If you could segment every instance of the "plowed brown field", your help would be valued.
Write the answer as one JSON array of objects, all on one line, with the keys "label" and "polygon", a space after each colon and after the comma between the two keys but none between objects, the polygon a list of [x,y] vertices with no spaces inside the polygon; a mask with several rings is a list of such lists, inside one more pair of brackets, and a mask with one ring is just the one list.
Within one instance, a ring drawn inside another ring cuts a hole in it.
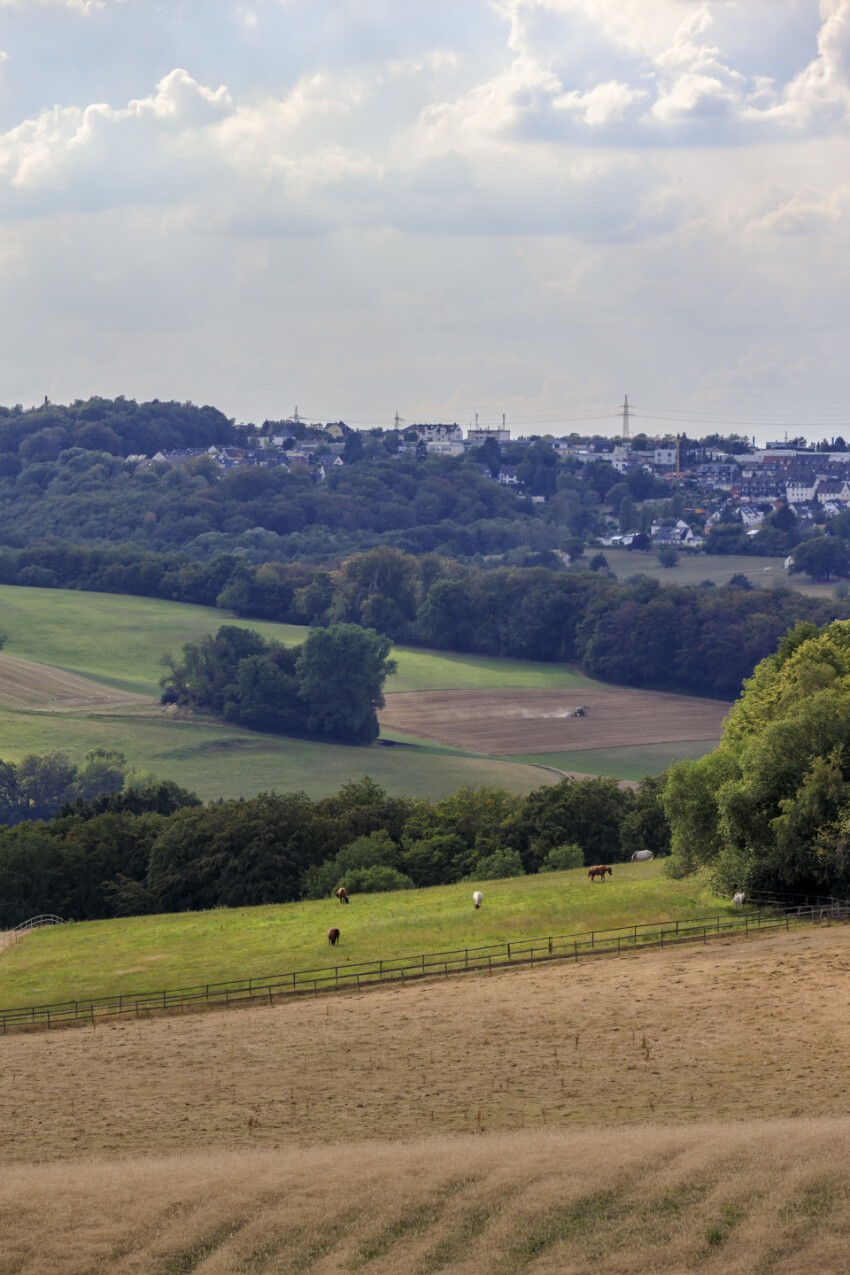
[{"label": "plowed brown field", "polygon": [[[592,684],[581,690],[430,691],[389,694],[379,720],[384,729],[482,753],[501,755],[560,752],[632,745],[718,739],[731,705],[726,702],[672,694]],[[569,717],[569,713],[579,705],[589,708],[584,718]]]},{"label": "plowed brown field", "polygon": [[123,691],[115,691],[95,681],[52,667],[5,655],[0,654],[0,705],[7,708],[30,711],[65,711],[90,709],[94,711],[118,708],[146,708],[156,704],[151,698]]}]

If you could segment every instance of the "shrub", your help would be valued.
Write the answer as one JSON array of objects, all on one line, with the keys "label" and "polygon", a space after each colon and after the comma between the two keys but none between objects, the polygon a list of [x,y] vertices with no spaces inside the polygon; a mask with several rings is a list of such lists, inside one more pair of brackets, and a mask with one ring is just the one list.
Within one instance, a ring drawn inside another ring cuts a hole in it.
[{"label": "shrub", "polygon": [[548,852],[540,866],[540,872],[551,872],[583,867],[585,863],[584,852],[578,844],[572,843],[554,847]]},{"label": "shrub", "polygon": [[479,856],[475,865],[475,876],[481,879],[488,879],[518,877],[525,874],[520,856],[516,850],[504,848],[489,854]]},{"label": "shrub", "polygon": [[406,889],[415,889],[414,883],[410,877],[394,868],[384,864],[376,864],[371,866],[351,869],[343,875],[339,883],[350,894],[385,892]]}]

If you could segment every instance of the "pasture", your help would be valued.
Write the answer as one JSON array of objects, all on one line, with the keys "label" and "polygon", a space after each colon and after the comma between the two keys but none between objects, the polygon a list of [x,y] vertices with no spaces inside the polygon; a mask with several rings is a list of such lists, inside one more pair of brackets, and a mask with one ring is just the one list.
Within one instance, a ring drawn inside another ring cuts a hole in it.
[{"label": "pasture", "polygon": [[[348,907],[332,899],[240,909],[225,909],[80,923],[38,931],[5,952],[0,960],[0,1005],[5,1007],[177,987],[289,971],[440,951],[538,936],[713,915],[727,908],[699,879],[672,881],[662,875],[658,863],[614,865],[614,876],[602,885],[589,883],[585,869],[382,894],[353,896]],[[331,924],[342,930],[340,946],[332,952],[325,937]],[[474,888],[484,891],[484,906],[476,913],[470,900]]]},{"label": "pasture", "polygon": [[831,597],[838,581],[813,582],[804,574],[789,575],[784,566],[785,557],[770,557],[758,555],[712,555],[681,550],[678,564],[672,568],[662,568],[655,552],[635,552],[607,547],[602,549],[610,567],[619,578],[624,580],[634,575],[643,574],[652,576],[665,586],[693,586],[710,579],[717,586],[726,585],[734,574],[744,575],[754,588],[787,588],[811,596]]}]

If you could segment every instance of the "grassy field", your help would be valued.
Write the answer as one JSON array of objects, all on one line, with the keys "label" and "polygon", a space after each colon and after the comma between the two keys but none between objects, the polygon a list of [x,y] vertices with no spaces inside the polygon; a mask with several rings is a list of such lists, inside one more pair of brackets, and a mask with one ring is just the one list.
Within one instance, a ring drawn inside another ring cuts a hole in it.
[{"label": "grassy field", "polygon": [[262,791],[305,791],[313,799],[337,791],[342,784],[369,774],[392,794],[437,798],[461,786],[497,783],[514,792],[524,792],[556,780],[558,776],[540,767],[501,759],[476,757],[427,743],[406,748],[377,744],[368,748],[308,741],[250,731],[210,720],[173,721],[159,715],[119,714],[23,713],[0,709],[0,734],[3,759],[16,761],[28,753],[63,749],[79,762],[86,750],[96,745],[122,750],[133,768],[149,770],[159,777],[169,777],[204,798],[250,796]]},{"label": "grassy field", "polygon": [[[164,651],[178,656],[183,643],[197,641],[227,623],[255,629],[265,637],[289,644],[301,643],[309,630],[303,627],[235,618],[218,609],[130,596],[0,585],[0,628],[8,634],[5,653],[90,677],[116,689],[158,696]],[[387,682],[386,692],[412,690],[577,687],[588,681],[564,666],[399,648],[394,650],[399,672]]]},{"label": "grassy field", "polygon": [[[478,913],[471,907],[472,884],[355,897],[346,908],[333,899],[245,909],[228,909],[83,923],[37,931],[7,951],[0,961],[0,1003],[5,1007],[174,987],[464,947],[548,934],[557,935],[659,920],[712,915],[726,908],[699,880],[669,881],[656,863],[616,865],[613,877],[603,884],[589,882],[583,870],[480,883],[486,902]],[[339,948],[330,950],[326,936],[333,923],[343,931]]]},{"label": "grassy field", "polygon": [[[416,746],[358,748],[296,740],[248,731],[202,717],[178,721],[160,715],[155,706],[163,651],[178,653],[185,642],[198,640],[225,623],[247,623],[265,636],[294,644],[304,639],[307,629],[267,622],[237,621],[216,609],[118,595],[0,586],[0,628],[9,635],[3,655],[13,657],[0,689],[0,733],[3,757],[14,762],[28,753],[64,749],[77,761],[94,744],[124,751],[132,766],[172,777],[204,798],[251,795],[259,791],[303,789],[313,797],[331,792],[367,772],[392,793],[439,797],[465,784],[498,783],[515,792],[528,791],[558,777],[545,767],[577,771],[581,766],[523,757],[492,758],[481,749],[450,747],[418,739],[407,731],[384,730],[385,741]],[[584,700],[590,690],[606,690],[568,667],[400,648],[395,650],[399,671],[387,682],[387,693],[437,691],[473,694],[497,691],[563,691]],[[54,711],[44,709],[53,685],[33,688],[33,711],[22,706],[24,671],[14,666],[14,657],[31,661],[28,679],[43,665],[91,679],[119,695],[130,693],[152,697],[150,712],[124,706],[67,704]],[[624,754],[624,778],[633,778],[634,768]],[[679,755],[673,743],[663,757]]]},{"label": "grassy field", "polygon": [[624,549],[603,548],[604,553],[610,567],[620,579],[626,579],[633,575],[644,574],[655,576],[664,585],[671,586],[696,585],[705,580],[711,580],[718,585],[726,584],[734,574],[744,574],[754,587],[787,587],[808,595],[831,597],[838,582],[816,583],[803,574],[790,576],[784,567],[784,557],[775,558],[756,555],[712,555],[680,551],[679,562],[675,568],[662,568],[655,553],[632,552]]},{"label": "grassy field", "polygon": [[646,776],[659,774],[674,762],[684,758],[698,758],[713,750],[720,741],[699,740],[672,744],[648,744],[605,749],[600,748],[565,752],[512,755],[510,759],[516,762],[536,763],[542,766],[549,766],[559,771],[578,774],[605,775],[627,780],[638,781]]}]

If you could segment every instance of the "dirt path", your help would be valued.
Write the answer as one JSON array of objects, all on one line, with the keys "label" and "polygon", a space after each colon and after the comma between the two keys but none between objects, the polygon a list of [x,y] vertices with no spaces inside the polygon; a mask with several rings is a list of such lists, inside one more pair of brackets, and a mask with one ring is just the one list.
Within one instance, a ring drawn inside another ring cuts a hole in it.
[{"label": "dirt path", "polygon": [[[646,744],[718,739],[731,705],[726,702],[630,688],[592,686],[578,690],[432,691],[389,694],[379,718],[382,728],[461,748],[494,755],[545,753]],[[588,706],[586,717],[568,715],[578,706]]]},{"label": "dirt path", "polygon": [[410,1138],[446,1132],[509,1130],[792,1115],[830,1115],[846,1112],[850,1074],[850,927],[834,927],[794,934],[738,940],[570,966],[565,964],[260,1008],[2,1038],[0,1042],[0,1124],[7,1161],[256,1145],[287,1146],[338,1139]]}]

